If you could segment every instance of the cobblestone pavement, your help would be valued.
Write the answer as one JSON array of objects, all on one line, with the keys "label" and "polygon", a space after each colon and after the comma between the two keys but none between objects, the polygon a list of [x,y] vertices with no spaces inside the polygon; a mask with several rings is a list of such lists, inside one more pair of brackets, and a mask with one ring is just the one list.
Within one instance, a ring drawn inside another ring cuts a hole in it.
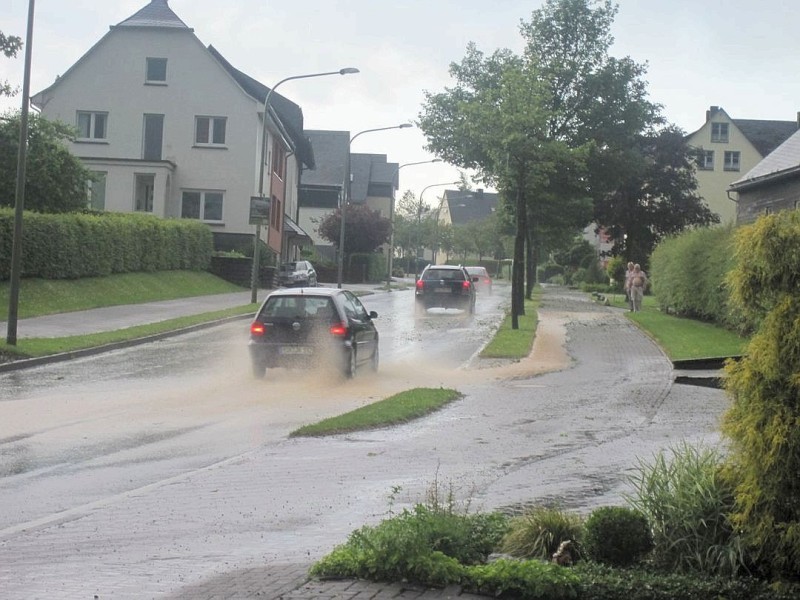
[{"label": "cobblestone pavement", "polygon": [[718,417],[728,403],[720,390],[672,385],[672,365],[661,351],[617,310],[591,303],[583,293],[546,289],[540,311],[541,322],[558,320],[566,329],[570,368],[536,377],[496,377],[492,371],[465,373],[460,388],[465,398],[430,417],[401,427],[319,439],[288,439],[213,466],[19,528],[0,529],[0,597],[4,600],[58,599],[167,598],[174,600],[251,599],[477,598],[452,589],[432,590],[411,586],[353,581],[308,581],[308,568],[355,529],[380,520],[387,512],[388,490],[403,489],[394,499],[396,511],[423,499],[434,481],[447,483],[461,500],[469,499],[473,510],[518,510],[535,503],[558,503],[565,508],[585,513],[598,506],[620,503],[638,456],[646,458],[676,441],[715,443]]}]

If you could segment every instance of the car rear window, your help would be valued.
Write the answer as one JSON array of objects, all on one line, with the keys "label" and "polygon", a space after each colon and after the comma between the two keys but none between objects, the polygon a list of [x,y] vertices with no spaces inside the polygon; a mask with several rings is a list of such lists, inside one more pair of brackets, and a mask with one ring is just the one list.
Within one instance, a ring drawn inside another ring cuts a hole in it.
[{"label": "car rear window", "polygon": [[289,318],[313,318],[332,319],[336,314],[332,299],[328,297],[301,295],[295,296],[278,296],[270,299],[265,303],[260,316],[268,318],[280,317]]},{"label": "car rear window", "polygon": [[472,275],[477,275],[482,276],[487,275],[487,272],[485,268],[481,267],[467,267],[466,269],[469,274]]},{"label": "car rear window", "polygon": [[424,273],[422,278],[425,280],[435,280],[439,279],[444,280],[464,280],[464,275],[460,270],[452,269],[429,269]]},{"label": "car rear window", "polygon": [[286,263],[281,265],[280,270],[286,272],[294,272],[296,269],[296,263]]}]

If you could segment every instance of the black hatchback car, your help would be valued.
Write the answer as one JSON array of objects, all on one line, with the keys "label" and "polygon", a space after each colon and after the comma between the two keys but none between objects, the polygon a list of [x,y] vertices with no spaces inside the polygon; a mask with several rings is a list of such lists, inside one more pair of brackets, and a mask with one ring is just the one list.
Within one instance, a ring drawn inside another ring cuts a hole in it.
[{"label": "black hatchback car", "polygon": [[368,312],[358,298],[348,290],[332,288],[278,289],[267,296],[250,326],[249,350],[254,377],[263,378],[268,367],[300,368],[329,366],[342,371],[346,377],[354,377],[359,367],[366,365],[373,371],[377,371],[379,363],[379,335],[373,321],[379,315],[374,311]]},{"label": "black hatchback car", "polygon": [[475,312],[476,294],[474,282],[479,278],[470,276],[463,266],[445,265],[427,265],[416,282],[415,297],[415,315],[422,315],[430,308],[455,308],[463,310],[471,314]]}]

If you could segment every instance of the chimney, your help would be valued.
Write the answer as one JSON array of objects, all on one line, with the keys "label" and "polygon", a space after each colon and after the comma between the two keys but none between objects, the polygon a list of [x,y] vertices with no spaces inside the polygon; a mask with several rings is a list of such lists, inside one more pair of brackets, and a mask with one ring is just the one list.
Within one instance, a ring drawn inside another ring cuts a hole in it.
[{"label": "chimney", "polygon": [[798,111],[797,114],[797,124],[799,130],[800,128],[800,111]]},{"label": "chimney", "polygon": [[481,197],[483,196],[484,190],[483,188],[478,188],[476,191],[478,196]]},{"label": "chimney", "polygon": [[719,106],[714,106],[712,105],[706,114],[706,121],[709,121],[711,117],[715,113],[719,110]]}]

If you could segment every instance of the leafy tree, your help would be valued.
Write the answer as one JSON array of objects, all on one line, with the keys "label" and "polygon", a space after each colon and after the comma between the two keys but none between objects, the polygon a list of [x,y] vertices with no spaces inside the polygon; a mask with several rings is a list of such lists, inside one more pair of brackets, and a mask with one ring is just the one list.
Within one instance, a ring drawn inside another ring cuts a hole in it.
[{"label": "leafy tree", "polygon": [[[364,204],[348,204],[346,210],[346,222],[344,244],[344,255],[355,253],[370,253],[389,241],[391,226],[389,219],[382,216],[379,211],[373,210]],[[321,237],[339,247],[341,227],[341,208],[329,214],[320,221],[318,231]]]},{"label": "leafy tree", "polygon": [[[19,50],[22,46],[22,41],[20,37],[14,36],[7,36],[0,30],[0,51],[8,58],[13,58],[17,56]],[[0,81],[0,96],[14,96],[19,91],[16,88],[12,88],[10,83],[7,81]]]},{"label": "leafy tree", "polygon": [[[31,115],[28,124],[28,148],[27,152],[25,208],[33,211],[53,213],[69,212],[84,209],[88,203],[86,185],[92,176],[79,159],[70,153],[64,143],[74,138],[74,130],[65,124],[36,115]],[[0,118],[0,205],[13,206],[15,196],[20,127],[20,118],[18,114]]]},{"label": "leafy tree", "polygon": [[675,127],[668,127],[656,132],[635,136],[625,148],[608,148],[593,157],[596,176],[592,181],[596,186],[595,221],[606,229],[615,242],[611,254],[624,256],[626,260],[647,264],[648,258],[659,241],[692,226],[705,226],[719,222],[719,217],[710,210],[696,193],[697,185],[693,169],[695,152],[687,146],[683,133]]}]

